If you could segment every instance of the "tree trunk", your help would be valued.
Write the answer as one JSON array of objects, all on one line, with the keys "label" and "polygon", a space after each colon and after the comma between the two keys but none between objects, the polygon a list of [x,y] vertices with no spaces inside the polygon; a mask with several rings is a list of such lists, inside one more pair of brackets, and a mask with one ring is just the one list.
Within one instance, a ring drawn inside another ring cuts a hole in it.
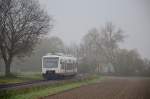
[{"label": "tree trunk", "polygon": [[9,59],[4,60],[5,64],[5,76],[10,76],[11,74],[11,68],[10,68],[12,61],[12,57],[7,58]]},{"label": "tree trunk", "polygon": [[9,53],[3,46],[1,47],[0,48],[0,49],[4,63],[5,63],[5,76],[10,76],[11,74],[11,72],[10,67],[12,62],[13,56],[10,51]]},{"label": "tree trunk", "polygon": [[10,76],[11,74],[10,68],[11,62],[5,62],[5,76]]}]

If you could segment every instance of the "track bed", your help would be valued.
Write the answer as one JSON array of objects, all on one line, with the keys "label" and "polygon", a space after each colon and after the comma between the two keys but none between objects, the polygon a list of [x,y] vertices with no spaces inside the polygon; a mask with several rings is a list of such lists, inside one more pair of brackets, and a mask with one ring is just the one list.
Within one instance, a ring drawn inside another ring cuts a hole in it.
[{"label": "track bed", "polygon": [[20,89],[29,88],[35,86],[51,85],[53,84],[67,82],[71,81],[75,81],[85,79],[89,76],[87,75],[77,75],[75,76],[71,77],[73,76],[68,76],[60,79],[46,80],[37,80],[20,83],[8,84],[0,84],[0,91],[3,90],[16,89]]}]

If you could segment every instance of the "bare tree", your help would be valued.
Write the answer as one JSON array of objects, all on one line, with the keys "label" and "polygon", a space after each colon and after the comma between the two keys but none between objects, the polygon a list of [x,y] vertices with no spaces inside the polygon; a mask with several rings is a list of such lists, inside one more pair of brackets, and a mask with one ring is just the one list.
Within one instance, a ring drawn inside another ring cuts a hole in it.
[{"label": "bare tree", "polygon": [[[85,63],[87,66],[86,68],[89,69],[92,73],[96,68],[96,67],[100,62],[104,61],[103,59],[105,58],[102,56],[105,56],[101,54],[103,54],[101,42],[101,39],[99,31],[95,28],[93,29],[92,29],[83,37],[80,47],[80,54],[79,54],[81,58],[81,62],[84,66]],[[89,68],[88,66],[89,64]]]},{"label": "bare tree", "polygon": [[[116,60],[115,59],[115,54],[119,45],[118,44],[124,40],[124,36],[122,30],[117,28],[110,22],[108,22],[100,31],[97,29],[96,28],[91,30],[84,36],[82,41],[81,43],[81,47],[80,51],[81,51],[82,62],[87,64],[97,66],[95,65],[105,64],[109,64],[113,65],[114,64]],[[93,68],[94,70],[94,67]]]},{"label": "bare tree", "polygon": [[23,57],[30,53],[33,49],[39,38],[44,34],[46,34],[51,27],[50,21],[51,23],[51,18],[41,9],[39,4],[37,0],[0,0],[0,49],[5,65],[5,75],[10,75],[10,67],[14,57]]},{"label": "bare tree", "polygon": [[[117,48],[118,48],[120,42],[123,42],[125,37],[123,33],[122,29],[114,27],[116,26],[114,25],[110,22],[109,22],[104,25],[106,26],[101,29],[101,37],[102,41],[101,39],[102,43],[104,52],[107,59],[107,63],[108,62],[112,64],[116,63],[115,62],[116,60],[115,53],[117,52]],[[115,65],[114,64],[114,69],[115,69]]]},{"label": "bare tree", "polygon": [[75,43],[71,43],[70,45],[66,45],[64,48],[64,53],[68,55],[72,55],[78,58],[79,56],[79,52],[80,46],[79,45]]}]

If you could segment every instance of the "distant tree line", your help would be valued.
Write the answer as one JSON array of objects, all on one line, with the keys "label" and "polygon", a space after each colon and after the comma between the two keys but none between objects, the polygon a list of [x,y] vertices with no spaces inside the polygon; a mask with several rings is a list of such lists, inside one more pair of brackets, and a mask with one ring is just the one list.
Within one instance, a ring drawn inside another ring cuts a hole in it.
[{"label": "distant tree line", "polygon": [[[82,39],[81,43],[78,45],[75,44],[70,46],[70,51],[68,50],[69,53],[71,53],[77,57],[79,57],[78,58],[80,62],[79,71],[82,72],[97,72],[95,71],[98,65],[105,65],[110,64],[113,66],[114,70],[113,74],[111,71],[110,74],[119,75],[141,75],[146,76],[150,75],[150,60],[142,58],[136,49],[129,50],[127,49],[122,49],[118,46],[125,40],[126,36],[122,30],[121,28],[118,28],[110,22],[109,22],[105,24],[105,26],[100,29],[95,28],[90,30]],[[109,73],[109,72],[107,73],[108,75]]]}]

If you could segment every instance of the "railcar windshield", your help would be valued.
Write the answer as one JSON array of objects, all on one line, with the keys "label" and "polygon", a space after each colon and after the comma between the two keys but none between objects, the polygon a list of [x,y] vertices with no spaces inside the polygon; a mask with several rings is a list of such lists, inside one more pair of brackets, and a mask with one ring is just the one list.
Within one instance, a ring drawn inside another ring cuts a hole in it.
[{"label": "railcar windshield", "polygon": [[58,67],[58,63],[59,59],[58,57],[54,58],[56,57],[45,57],[47,58],[43,58],[43,67],[46,68],[57,68]]}]

